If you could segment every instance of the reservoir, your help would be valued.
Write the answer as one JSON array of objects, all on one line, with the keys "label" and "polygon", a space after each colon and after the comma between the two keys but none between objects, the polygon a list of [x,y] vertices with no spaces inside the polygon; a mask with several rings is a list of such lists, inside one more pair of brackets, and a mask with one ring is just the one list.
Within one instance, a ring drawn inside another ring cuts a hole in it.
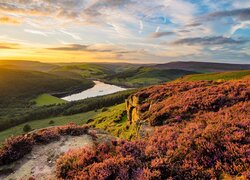
[{"label": "reservoir", "polygon": [[124,88],[114,85],[107,84],[99,81],[92,81],[95,83],[94,87],[91,88],[83,91],[79,93],[68,96],[61,98],[67,101],[75,101],[85,99],[87,98],[99,96],[111,94],[117,92],[126,90],[126,88]]}]

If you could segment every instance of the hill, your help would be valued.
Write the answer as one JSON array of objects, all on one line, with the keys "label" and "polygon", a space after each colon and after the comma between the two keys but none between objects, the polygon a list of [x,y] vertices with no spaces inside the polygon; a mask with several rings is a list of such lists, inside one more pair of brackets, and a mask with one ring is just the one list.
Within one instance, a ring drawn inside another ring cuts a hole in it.
[{"label": "hill", "polygon": [[54,70],[50,72],[52,73],[59,72],[67,72],[76,73],[80,75],[85,78],[101,78],[108,75],[113,74],[114,74],[114,72],[111,68],[103,66],[98,64],[90,63],[73,63],[69,64],[65,63],[67,64],[60,64],[60,67],[53,69]]},{"label": "hill", "polygon": [[130,69],[110,76],[104,77],[105,81],[120,85],[126,86],[129,87],[143,87],[151,85],[158,84],[176,79],[185,75],[191,74],[195,74],[197,72],[177,69],[158,69],[150,67],[142,67],[135,69]]},{"label": "hill", "polygon": [[71,93],[78,90],[82,90],[87,89],[93,86],[93,82],[85,79],[79,80],[62,77],[46,73],[34,71],[30,71],[10,69],[1,68],[0,71],[0,104],[5,107],[11,104],[23,104],[23,106],[27,105],[27,102],[32,99],[41,94],[46,93],[52,94],[55,93]]},{"label": "hill", "polygon": [[248,76],[250,76],[250,70],[246,70],[242,71],[234,71],[228,72],[212,73],[200,74],[188,75],[182,78],[181,78],[177,80],[184,81],[199,81],[203,80],[210,81],[225,80],[229,80],[240,79],[244,78]]},{"label": "hill", "polygon": [[154,65],[155,68],[162,69],[180,69],[184,70],[200,72],[200,73],[211,72],[216,72],[231,71],[246,70],[250,70],[250,64],[234,64],[220,63],[202,62],[198,62],[192,61],[184,62],[180,61],[178,62],[172,62],[164,64],[160,64]]},{"label": "hill", "polygon": [[134,141],[113,141],[110,143],[103,143],[92,149],[83,149],[71,151],[60,157],[57,162],[57,178],[72,179],[80,177],[84,179],[116,179],[198,179],[248,179],[250,176],[249,150],[250,146],[249,132],[250,92],[250,83],[246,80],[241,81],[213,82],[210,81],[169,83],[163,85],[153,86],[140,91],[131,96],[127,102],[127,107],[128,119],[131,125],[134,124],[139,131],[141,138]]},{"label": "hill", "polygon": [[28,70],[37,71],[48,72],[57,67],[59,67],[58,66],[54,64],[44,63],[36,61],[28,61],[10,60],[1,60],[0,63],[0,68],[16,69],[19,70]]}]

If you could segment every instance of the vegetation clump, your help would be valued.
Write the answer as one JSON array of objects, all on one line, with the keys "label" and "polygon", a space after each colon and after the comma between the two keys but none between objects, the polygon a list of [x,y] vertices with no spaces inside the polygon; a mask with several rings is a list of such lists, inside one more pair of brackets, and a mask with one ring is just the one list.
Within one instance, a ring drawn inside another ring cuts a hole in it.
[{"label": "vegetation clump", "polygon": [[63,126],[54,127],[46,129],[42,129],[32,133],[15,137],[8,138],[5,142],[0,150],[0,165],[3,165],[8,164],[17,160],[21,158],[30,152],[35,144],[47,144],[51,142],[59,140],[61,135],[62,136],[70,135],[73,136],[79,136],[84,134],[88,134],[92,136],[94,136],[94,134],[88,132],[89,127],[85,125],[86,126],[79,126],[75,124],[71,123],[71,124]]},{"label": "vegetation clump", "polygon": [[32,130],[31,126],[29,124],[25,124],[27,125],[24,125],[23,130],[23,132],[28,132]]},{"label": "vegetation clump", "polygon": [[24,136],[12,137],[6,140],[5,144],[4,145],[0,150],[0,165],[3,165],[8,164],[21,158],[26,154],[27,154],[30,152],[31,152],[34,142],[32,138],[26,135]]},{"label": "vegetation clump", "polygon": [[51,121],[50,119],[49,124],[54,124],[55,123],[52,119]]}]

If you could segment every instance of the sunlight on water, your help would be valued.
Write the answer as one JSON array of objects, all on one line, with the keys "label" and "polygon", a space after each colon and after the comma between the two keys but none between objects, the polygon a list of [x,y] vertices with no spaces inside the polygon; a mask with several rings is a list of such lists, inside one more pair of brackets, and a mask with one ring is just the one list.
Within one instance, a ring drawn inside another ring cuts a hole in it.
[{"label": "sunlight on water", "polygon": [[126,90],[126,88],[122,88],[114,85],[106,84],[102,82],[98,81],[94,81],[95,85],[95,86],[87,90],[83,91],[80,93],[79,93],[64,97],[62,99],[69,101],[75,101],[84,99],[92,97],[100,96],[110,94],[121,91]]}]

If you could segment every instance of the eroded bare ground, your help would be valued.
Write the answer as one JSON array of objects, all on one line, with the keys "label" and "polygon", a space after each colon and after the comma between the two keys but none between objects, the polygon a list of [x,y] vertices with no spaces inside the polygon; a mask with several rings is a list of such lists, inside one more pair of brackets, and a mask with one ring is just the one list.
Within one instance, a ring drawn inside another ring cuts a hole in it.
[{"label": "eroded bare ground", "polygon": [[56,161],[59,156],[68,151],[72,149],[87,147],[93,147],[97,143],[105,141],[109,141],[116,138],[102,131],[92,130],[96,132],[97,138],[93,138],[93,137],[89,135],[75,136],[62,136],[60,140],[46,145],[38,145],[34,146],[32,152],[16,162],[5,168],[14,171],[8,174],[4,174],[0,175],[0,179],[12,180],[27,179],[31,177],[40,180],[56,179],[55,175],[56,165]]}]

